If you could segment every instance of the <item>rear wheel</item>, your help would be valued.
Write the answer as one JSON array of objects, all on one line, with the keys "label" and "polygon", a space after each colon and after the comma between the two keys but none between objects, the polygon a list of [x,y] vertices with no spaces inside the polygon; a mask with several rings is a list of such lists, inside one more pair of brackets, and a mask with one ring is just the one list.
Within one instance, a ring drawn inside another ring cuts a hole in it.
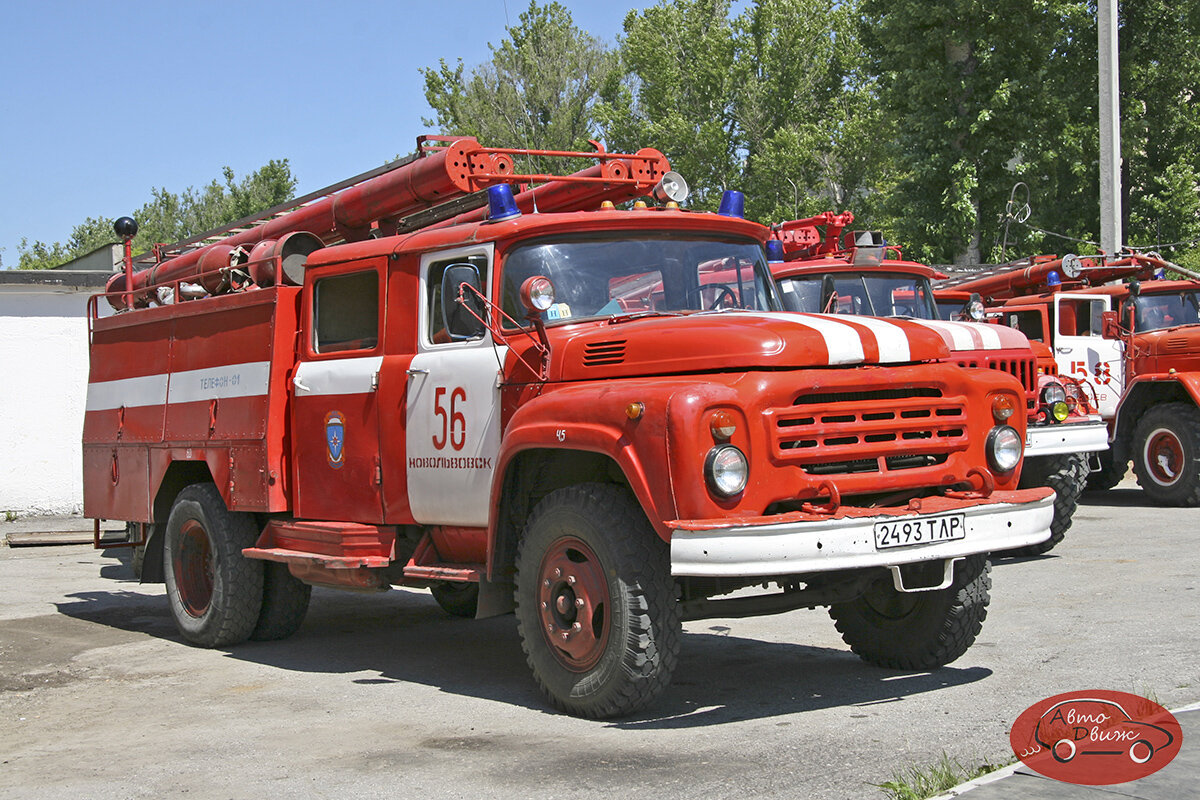
[{"label": "rear wheel", "polygon": [[628,489],[610,484],[584,484],[551,492],[538,505],[529,518],[517,556],[516,614],[522,645],[537,683],[555,706],[571,714],[595,719],[629,714],[647,705],[665,689],[677,662],[682,626],[669,571],[669,548],[656,534]]},{"label": "rear wheel", "polygon": [[304,621],[310,600],[312,587],[294,577],[285,563],[263,562],[263,582],[262,605],[256,625],[250,636],[251,640],[266,641],[285,639],[295,633]]},{"label": "rear wheel", "polygon": [[1091,472],[1087,479],[1086,488],[1091,491],[1106,491],[1111,489],[1121,482],[1128,469],[1129,458],[1116,459],[1113,453],[1118,444],[1114,442],[1112,449],[1097,454],[1100,466],[1097,471]]},{"label": "rear wheel", "polygon": [[477,612],[479,592],[479,584],[471,582],[445,582],[431,587],[431,592],[436,602],[445,612],[454,616],[469,618],[474,618]]},{"label": "rear wheel", "polygon": [[164,572],[168,599],[172,616],[182,636],[191,643],[206,647],[220,647],[238,643],[248,638],[258,624],[263,598],[263,562],[246,559],[240,551],[255,544],[257,529],[250,514],[229,512],[215,486],[211,484],[194,484],[180,492],[171,510],[166,529],[164,547]]},{"label": "rear wheel", "polygon": [[890,573],[873,582],[862,596],[853,601],[831,605],[829,612],[842,638],[861,659],[878,666],[914,670],[928,670],[950,663],[967,651],[980,631],[990,600],[989,564],[985,556],[975,555],[956,564],[954,581],[947,589],[910,593],[899,592],[894,587]]},{"label": "rear wheel", "polygon": [[1200,410],[1190,403],[1166,403],[1149,408],[1135,427],[1133,453],[1134,469],[1139,484],[1148,497],[1156,503],[1169,506],[1196,506],[1200,502]]},{"label": "rear wheel", "polygon": [[1050,538],[1043,542],[1011,551],[1010,555],[1029,556],[1042,554],[1050,550],[1063,540],[1065,533],[1071,526],[1073,514],[1077,507],[1079,497],[1085,486],[1088,474],[1088,468],[1085,455],[1080,454],[1063,454],[1025,459],[1019,482],[1019,488],[1050,487],[1056,492]]}]

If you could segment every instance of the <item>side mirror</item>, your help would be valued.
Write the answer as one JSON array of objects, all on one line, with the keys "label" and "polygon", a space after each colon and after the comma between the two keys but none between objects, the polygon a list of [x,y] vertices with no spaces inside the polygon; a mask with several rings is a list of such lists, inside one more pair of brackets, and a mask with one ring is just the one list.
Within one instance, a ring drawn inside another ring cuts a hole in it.
[{"label": "side mirror", "polygon": [[1118,318],[1118,312],[1114,311],[1104,311],[1101,315],[1101,334],[1103,339],[1110,340],[1119,340],[1121,336]]},{"label": "side mirror", "polygon": [[[452,340],[466,340],[482,336],[485,328],[482,319],[487,312],[481,299],[482,291],[479,273],[475,266],[465,263],[448,265],[443,274],[441,289],[442,316],[446,326],[446,331]],[[465,283],[469,288],[462,292],[463,302],[459,301],[460,287]]]}]

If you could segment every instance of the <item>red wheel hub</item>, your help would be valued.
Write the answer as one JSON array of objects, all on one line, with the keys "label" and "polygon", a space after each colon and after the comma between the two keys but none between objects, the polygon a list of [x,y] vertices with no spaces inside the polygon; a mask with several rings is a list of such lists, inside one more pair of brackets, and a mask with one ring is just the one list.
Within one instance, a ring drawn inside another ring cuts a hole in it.
[{"label": "red wheel hub", "polygon": [[214,582],[214,562],[210,540],[203,526],[197,520],[189,519],[183,524],[180,535],[179,553],[175,561],[175,578],[181,601],[185,609],[191,616],[200,617],[204,615],[211,604]]},{"label": "red wheel hub", "polygon": [[1168,486],[1175,483],[1179,479],[1182,472],[1185,457],[1182,443],[1174,432],[1166,429],[1158,429],[1149,436],[1146,442],[1144,453],[1145,465],[1151,478],[1161,485]]},{"label": "red wheel hub", "polygon": [[538,574],[538,604],[543,635],[556,659],[566,668],[575,672],[585,672],[597,663],[605,651],[610,631],[609,596],[608,584],[603,567],[592,549],[578,538],[566,537],[554,542],[543,556]]}]

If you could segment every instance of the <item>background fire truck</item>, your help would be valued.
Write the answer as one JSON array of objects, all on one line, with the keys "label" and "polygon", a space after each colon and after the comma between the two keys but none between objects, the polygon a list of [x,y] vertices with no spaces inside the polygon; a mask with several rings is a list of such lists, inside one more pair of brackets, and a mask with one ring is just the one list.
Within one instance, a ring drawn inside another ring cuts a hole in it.
[{"label": "background fire truck", "polygon": [[[1063,539],[1088,476],[1087,454],[1108,449],[1107,429],[1076,381],[1040,367],[1030,341],[1018,332],[980,324],[983,318],[982,303],[970,313],[955,314],[956,318],[976,321],[950,321],[950,316],[940,316],[930,281],[945,276],[926,265],[902,259],[899,247],[886,244],[879,232],[843,230],[854,220],[853,214],[827,212],[818,216],[774,225],[772,235],[777,256],[770,267],[779,285],[784,306],[795,311],[908,318],[939,333],[951,351],[950,358],[962,367],[1007,371],[1020,380],[1026,391],[1027,434],[1020,486],[1049,486],[1057,492],[1051,538],[1016,552],[1022,556],[1047,552]],[[953,311],[957,312],[972,308],[969,294]]]},{"label": "background fire truck", "polygon": [[989,274],[958,282],[955,289],[977,292],[992,304],[1002,323],[1018,328],[1052,346],[1060,371],[1086,381],[1096,392],[1099,408],[1110,429],[1111,451],[1100,456],[1100,469],[1090,477],[1093,488],[1110,489],[1123,478],[1131,459],[1140,486],[1151,500],[1162,505],[1194,506],[1200,503],[1200,368],[1199,280],[1164,280],[1164,270],[1187,271],[1154,255],[1126,255],[1114,258],[1082,258],[1070,255],[1036,257],[1000,267]]},{"label": "background fire truck", "polygon": [[[118,313],[92,319],[90,379],[84,437],[85,514],[129,522],[146,554],[142,580],[165,580],[171,613],[184,639],[209,648],[289,636],[305,616],[311,584],[371,591],[397,585],[429,587],[448,612],[477,617],[515,611],[530,669],[552,704],[573,714],[604,718],[640,709],[664,689],[677,662],[683,619],[766,614],[825,604],[850,647],[868,662],[926,670],[956,659],[971,645],[988,611],[988,551],[1038,544],[1048,536],[1053,498],[1049,489],[1017,489],[1025,428],[1022,386],[1007,373],[963,370],[949,363],[941,337],[913,322],[878,327],[781,312],[762,249],[769,230],[735,215],[733,197],[722,215],[681,211],[682,182],[658,152],[539,154],[591,159],[596,164],[565,177],[514,174],[513,159],[530,153],[459,141],[418,140],[418,154],[360,182],[237,225],[220,240],[157,250],[147,267],[115,277],[105,298]],[[662,207],[612,207],[652,192]],[[544,182],[514,195],[508,183]]]}]

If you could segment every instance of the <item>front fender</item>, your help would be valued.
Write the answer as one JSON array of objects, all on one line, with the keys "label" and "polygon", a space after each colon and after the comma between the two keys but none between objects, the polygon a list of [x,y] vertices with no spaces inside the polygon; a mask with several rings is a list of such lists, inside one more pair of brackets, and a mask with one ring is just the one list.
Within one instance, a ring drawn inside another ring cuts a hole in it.
[{"label": "front fender", "polygon": [[1116,411],[1116,423],[1113,429],[1114,441],[1122,430],[1131,432],[1138,419],[1148,406],[1158,402],[1168,402],[1189,400],[1200,408],[1200,373],[1191,372],[1179,373],[1151,373],[1139,375],[1129,382],[1124,391]]},{"label": "front fender", "polygon": [[[671,492],[666,442],[664,410],[669,393],[644,386],[620,388],[614,386],[598,389],[595,383],[554,389],[526,402],[513,415],[506,428],[498,457],[492,488],[492,508],[499,508],[509,467],[515,457],[531,449],[590,452],[604,455],[616,463],[658,534],[666,540],[670,533],[663,521],[675,518],[676,512]],[[642,403],[641,417],[632,420],[625,411],[633,402]]]}]

